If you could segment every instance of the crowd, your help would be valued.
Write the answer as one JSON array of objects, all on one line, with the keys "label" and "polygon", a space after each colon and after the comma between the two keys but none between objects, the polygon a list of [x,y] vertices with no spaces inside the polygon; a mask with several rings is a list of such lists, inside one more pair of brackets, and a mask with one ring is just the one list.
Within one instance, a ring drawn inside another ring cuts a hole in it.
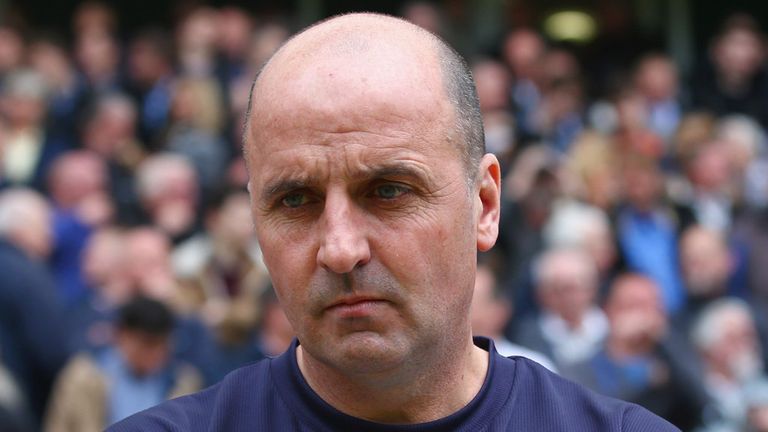
[{"label": "crowd", "polygon": [[[237,7],[195,7],[180,16],[172,29],[144,28],[125,36],[114,11],[102,3],[84,2],[72,13],[72,43],[41,30],[0,21],[0,430],[94,431],[172,396],[191,392],[216,382],[234,368],[284,351],[293,334],[272,290],[253,231],[240,138],[251,81],[269,56],[296,30],[273,18],[255,17]],[[763,33],[748,15],[726,17],[701,66],[683,79],[671,57],[662,52],[645,52],[598,84],[571,47],[553,43],[531,28],[511,28],[493,52],[469,56],[484,119],[487,150],[497,155],[502,165],[502,222],[497,247],[481,255],[472,310],[474,332],[493,337],[501,353],[526,356],[598,392],[639,403],[687,431],[768,431],[768,141],[768,73]],[[440,33],[440,11],[425,2],[403,9],[406,18]]]}]

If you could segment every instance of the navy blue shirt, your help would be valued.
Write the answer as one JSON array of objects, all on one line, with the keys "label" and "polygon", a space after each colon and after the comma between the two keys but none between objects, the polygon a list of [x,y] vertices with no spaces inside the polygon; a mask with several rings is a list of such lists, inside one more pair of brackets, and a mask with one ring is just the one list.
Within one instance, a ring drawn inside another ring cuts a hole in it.
[{"label": "navy blue shirt", "polygon": [[679,430],[639,406],[598,395],[549,371],[536,363],[521,357],[505,358],[497,353],[490,340],[476,337],[475,344],[491,353],[488,372],[481,390],[469,404],[450,416],[427,423],[408,425],[387,425],[363,420],[344,414],[323,401],[309,386],[300,372],[296,358],[296,340],[285,354],[273,359],[267,359],[234,371],[219,383],[201,392],[172,400],[137,414],[109,428],[108,432],[147,431],[356,431],[386,432],[393,431],[505,431],[535,432],[580,431],[665,432]]}]

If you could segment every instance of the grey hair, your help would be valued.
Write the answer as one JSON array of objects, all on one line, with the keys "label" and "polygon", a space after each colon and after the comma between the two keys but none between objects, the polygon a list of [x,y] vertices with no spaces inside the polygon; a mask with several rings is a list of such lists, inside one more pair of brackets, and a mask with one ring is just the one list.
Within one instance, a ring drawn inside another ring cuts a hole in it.
[{"label": "grey hair", "polygon": [[136,187],[139,197],[143,199],[152,199],[164,192],[167,181],[167,174],[175,170],[183,170],[189,172],[194,179],[196,174],[192,165],[186,157],[168,152],[157,154],[143,161],[137,170],[136,177]]},{"label": "grey hair", "polygon": [[5,236],[15,231],[19,226],[23,226],[32,213],[41,209],[47,212],[50,207],[48,203],[42,195],[31,189],[19,187],[15,187],[6,190],[0,193],[0,236]]},{"label": "grey hair", "polygon": [[751,319],[751,313],[748,305],[742,300],[734,298],[723,298],[713,302],[702,311],[699,317],[695,322],[690,335],[695,347],[699,349],[706,349],[718,342],[722,335],[723,327],[723,318],[726,314],[735,312],[747,316]]},{"label": "grey hair", "polygon": [[585,282],[591,286],[595,286],[598,282],[598,270],[595,261],[587,251],[580,247],[566,246],[558,246],[547,249],[535,258],[532,267],[532,272],[536,287],[536,290],[540,291],[548,287],[553,278],[557,277],[557,264],[567,261],[577,263],[584,271]]},{"label": "grey hair", "polygon": [[[463,146],[460,149],[462,160],[465,166],[470,184],[474,183],[477,168],[482,157],[485,153],[485,141],[482,116],[475,84],[469,65],[458,52],[440,37],[430,32],[401,19],[384,15],[380,16],[399,20],[414,27],[416,31],[426,35],[436,46],[444,87],[449,100],[454,108],[456,117],[455,122],[455,130]],[[248,134],[252,108],[254,90],[264,68],[268,66],[272,58],[282,50],[278,49],[257,73],[251,85],[243,127],[243,145],[244,155],[246,149],[245,142]],[[332,17],[315,24],[288,39],[283,45],[284,46],[297,36],[318,25],[337,17]]]}]

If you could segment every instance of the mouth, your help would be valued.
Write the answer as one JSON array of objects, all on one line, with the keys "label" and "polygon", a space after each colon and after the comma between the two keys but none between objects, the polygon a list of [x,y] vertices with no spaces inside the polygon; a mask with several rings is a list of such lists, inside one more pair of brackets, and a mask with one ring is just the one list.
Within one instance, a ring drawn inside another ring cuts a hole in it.
[{"label": "mouth", "polygon": [[381,308],[387,306],[389,302],[380,298],[362,297],[353,297],[340,300],[330,305],[325,311],[341,318],[360,318],[369,316],[375,313]]}]

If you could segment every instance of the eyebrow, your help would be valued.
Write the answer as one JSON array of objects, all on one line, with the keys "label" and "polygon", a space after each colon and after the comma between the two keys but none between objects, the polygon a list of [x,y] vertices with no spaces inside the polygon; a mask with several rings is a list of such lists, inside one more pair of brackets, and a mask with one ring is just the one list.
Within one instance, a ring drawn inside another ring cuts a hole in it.
[{"label": "eyebrow", "polygon": [[[368,169],[363,169],[356,172],[353,177],[362,181],[385,178],[410,178],[415,180],[425,186],[429,183],[426,175],[419,170],[407,165],[399,163],[392,164],[379,166]],[[309,178],[293,179],[276,179],[268,183],[263,189],[261,196],[261,201],[266,202],[271,201],[274,197],[293,191],[315,187],[321,182],[310,177]]]}]

